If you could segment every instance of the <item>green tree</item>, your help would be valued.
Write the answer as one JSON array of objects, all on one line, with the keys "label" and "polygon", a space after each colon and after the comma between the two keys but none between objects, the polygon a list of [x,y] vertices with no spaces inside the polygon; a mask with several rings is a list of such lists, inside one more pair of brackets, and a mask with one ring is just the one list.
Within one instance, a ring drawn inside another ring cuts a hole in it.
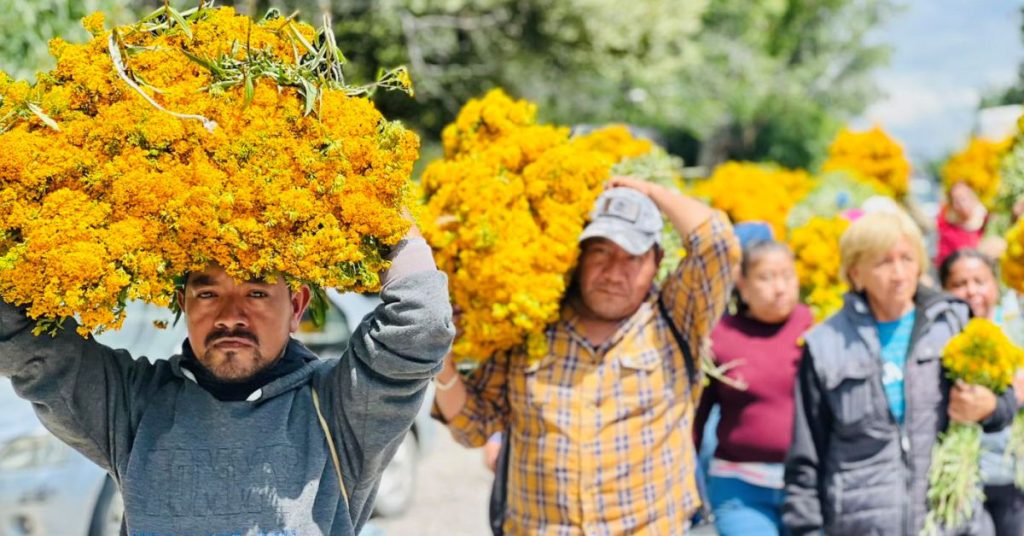
[{"label": "green tree", "polygon": [[402,64],[410,65],[418,93],[414,101],[395,95],[380,95],[379,102],[386,111],[401,117],[433,134],[452,118],[465,101],[497,86],[538,103],[546,119],[569,123],[597,123],[615,120],[664,127],[682,123],[695,114],[676,82],[696,62],[695,41],[706,1],[642,0],[619,2],[612,0],[359,0],[334,3],[335,28],[341,46],[351,60],[355,76],[368,79],[378,68]]},{"label": "green tree", "polygon": [[704,18],[699,49],[704,56],[699,68],[690,72],[685,84],[706,104],[706,113],[715,119],[694,128],[695,136],[706,141],[702,148],[701,160],[706,166],[728,159],[772,160],[788,166],[811,166],[824,154],[828,143],[843,121],[861,112],[878,93],[870,74],[889,59],[886,46],[868,43],[867,35],[895,10],[890,0],[767,0],[753,3],[745,0],[712,0]]},{"label": "green tree", "polygon": [[124,7],[125,2],[116,0],[0,0],[0,52],[0,69],[16,79],[33,79],[36,72],[48,70],[54,67],[54,62],[48,51],[48,40],[59,36],[70,42],[83,42],[89,37],[80,24],[81,18],[96,11],[104,11],[110,20],[123,22],[128,12]]}]

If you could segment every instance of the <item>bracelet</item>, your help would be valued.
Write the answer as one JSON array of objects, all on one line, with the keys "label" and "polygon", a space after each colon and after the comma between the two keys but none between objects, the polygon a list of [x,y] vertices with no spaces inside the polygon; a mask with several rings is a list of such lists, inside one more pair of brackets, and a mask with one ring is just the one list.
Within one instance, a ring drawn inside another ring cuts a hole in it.
[{"label": "bracelet", "polygon": [[456,371],[452,378],[446,382],[440,382],[439,376],[435,377],[435,382],[437,390],[442,392],[447,391],[453,388],[459,379],[459,373]]}]

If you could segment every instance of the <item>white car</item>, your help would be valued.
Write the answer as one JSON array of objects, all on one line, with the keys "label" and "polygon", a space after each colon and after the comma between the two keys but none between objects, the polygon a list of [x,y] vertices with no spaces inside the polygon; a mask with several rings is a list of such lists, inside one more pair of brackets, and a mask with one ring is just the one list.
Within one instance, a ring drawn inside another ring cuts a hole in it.
[{"label": "white car", "polygon": [[[96,465],[51,435],[37,419],[29,403],[17,397],[8,379],[0,377],[0,536],[115,536],[119,534],[123,511],[120,494],[110,477]],[[376,515],[387,517],[399,515],[408,509],[413,498],[417,463],[433,440],[435,425],[429,415],[430,403],[425,403],[406,438],[382,476],[374,511]],[[131,303],[124,326],[120,331],[101,334],[97,339],[108,346],[128,349],[134,357],[164,358],[180,352],[180,346],[186,336],[184,321],[161,330],[152,326],[155,320],[173,320],[169,310],[141,303]],[[353,294],[329,293],[332,306],[327,313],[325,325],[318,329],[306,320],[295,336],[322,358],[339,357],[357,323],[380,302],[378,298]],[[425,400],[432,400],[432,389]]]}]

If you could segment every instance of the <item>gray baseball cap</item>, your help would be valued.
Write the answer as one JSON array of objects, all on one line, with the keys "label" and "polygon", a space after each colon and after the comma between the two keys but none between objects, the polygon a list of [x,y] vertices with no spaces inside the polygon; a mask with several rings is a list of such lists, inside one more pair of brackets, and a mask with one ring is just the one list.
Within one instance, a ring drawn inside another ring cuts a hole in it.
[{"label": "gray baseball cap", "polygon": [[660,211],[649,197],[632,188],[619,187],[606,190],[599,197],[590,215],[591,220],[578,239],[581,243],[585,240],[598,237],[608,239],[632,255],[642,255],[655,245],[661,245],[663,221]]}]

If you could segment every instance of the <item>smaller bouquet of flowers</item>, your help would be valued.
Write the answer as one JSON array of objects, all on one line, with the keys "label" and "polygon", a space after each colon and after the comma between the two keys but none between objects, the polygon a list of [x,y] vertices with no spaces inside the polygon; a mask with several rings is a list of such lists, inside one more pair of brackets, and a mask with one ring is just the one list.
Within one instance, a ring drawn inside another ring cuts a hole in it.
[{"label": "smaller bouquet of flowers", "polygon": [[[973,517],[974,509],[983,499],[980,465],[982,427],[978,424],[951,423],[933,450],[928,492],[929,510],[923,534],[939,534],[941,530],[962,526]],[[943,351],[942,362],[949,379],[985,387],[999,395],[1010,387],[1017,369],[1024,365],[1024,352],[1011,343],[999,326],[988,320],[976,318],[970,321],[962,332],[949,341]]]}]

